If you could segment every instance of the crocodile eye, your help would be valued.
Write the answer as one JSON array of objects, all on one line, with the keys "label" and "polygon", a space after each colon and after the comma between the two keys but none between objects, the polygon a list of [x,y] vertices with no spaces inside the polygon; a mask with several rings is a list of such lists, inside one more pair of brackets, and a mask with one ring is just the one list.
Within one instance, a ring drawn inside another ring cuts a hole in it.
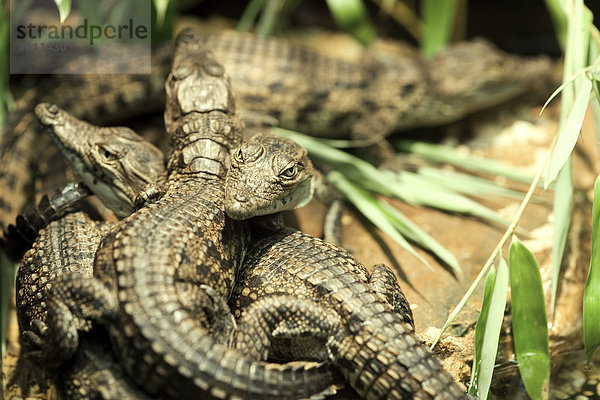
[{"label": "crocodile eye", "polygon": [[234,154],[234,158],[237,162],[242,163],[243,163],[244,159],[243,154],[243,152],[241,148],[239,148]]},{"label": "crocodile eye", "polygon": [[283,170],[279,175],[285,179],[292,179],[297,175],[298,171],[298,164],[293,164],[293,165]]},{"label": "crocodile eye", "polygon": [[99,146],[99,151],[104,160],[109,161],[115,160],[118,158],[117,154],[116,154],[112,152],[107,148],[102,146]]}]

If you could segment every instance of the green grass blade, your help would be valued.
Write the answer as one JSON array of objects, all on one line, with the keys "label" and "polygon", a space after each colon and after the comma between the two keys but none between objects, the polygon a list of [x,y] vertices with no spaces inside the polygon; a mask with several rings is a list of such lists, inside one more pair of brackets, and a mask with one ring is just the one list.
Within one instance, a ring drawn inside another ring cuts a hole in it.
[{"label": "green grass blade", "polygon": [[554,213],[553,230],[552,265],[551,310],[552,317],[554,314],[558,285],[558,281],[565,247],[571,221],[572,209],[573,186],[572,171],[572,164],[569,158],[559,173],[556,182],[554,194],[553,215]]},{"label": "green grass blade", "polygon": [[447,329],[461,311],[466,303],[470,298],[481,281],[486,276],[496,257],[500,255],[502,249],[509,238],[513,233],[522,216],[525,209],[528,204],[535,189],[540,181],[542,174],[548,163],[552,152],[549,151],[543,166],[541,167],[533,178],[528,190],[519,207],[512,219],[510,225],[506,230],[497,245],[493,250],[478,274],[463,296],[451,312],[441,329],[439,334],[430,347],[432,349],[437,345]]},{"label": "green grass blade", "polygon": [[589,52],[590,58],[595,60],[591,70],[591,75],[593,79],[593,91],[594,95],[590,103],[592,110],[594,119],[594,123],[596,132],[597,143],[600,147],[600,49],[595,42],[591,42]]},{"label": "green grass blade", "polygon": [[380,201],[379,203],[388,219],[401,234],[421,247],[432,252],[436,256],[450,267],[451,267],[456,275],[462,275],[462,270],[455,256],[429,235],[406,217],[405,215],[385,201]]},{"label": "green grass blade", "polygon": [[8,320],[8,313],[11,295],[15,277],[15,264],[2,252],[0,252],[0,337],[1,343],[0,347],[2,360],[3,362],[6,354],[6,336]]},{"label": "green grass blade", "polygon": [[60,19],[60,23],[62,24],[66,19],[70,13],[71,9],[71,0],[54,0],[54,1],[58,8]]},{"label": "green grass blade", "polygon": [[451,212],[473,215],[482,218],[504,225],[509,223],[492,210],[464,196],[419,178],[416,174],[405,171],[399,174],[391,171],[381,171],[369,163],[350,154],[326,145],[318,140],[308,136],[281,129],[274,129],[278,134],[291,139],[307,149],[310,154],[329,163],[341,171],[357,185],[384,195],[396,197],[412,204],[423,205]]},{"label": "green grass blade", "polygon": [[[478,319],[476,330],[476,339],[477,337],[477,330],[481,329],[480,336],[480,360],[476,383],[476,391],[478,399],[487,399],[491,384],[503,319],[508,289],[509,274],[506,262],[501,258],[491,297],[488,304],[485,304],[485,296],[482,308],[482,315],[484,306],[487,308],[485,318],[481,323]],[[488,280],[486,277],[486,286]]]},{"label": "green grass blade", "polygon": [[593,227],[592,232],[592,245],[590,266],[584,291],[583,308],[584,342],[587,361],[589,363],[592,357],[600,345],[600,225],[600,176],[596,181],[594,187],[594,196],[592,218]]},{"label": "green grass blade", "polygon": [[[449,212],[465,214],[476,216],[505,226],[510,223],[489,208],[482,205],[469,198],[426,181],[420,178],[417,174],[406,171],[396,174],[390,171],[383,171],[382,173],[388,176],[388,189],[392,190],[395,196],[413,204],[424,205]],[[395,174],[396,180],[392,180]]]},{"label": "green grass blade", "polygon": [[582,69],[570,78],[561,84],[551,95],[546,101],[543,106],[539,113],[541,115],[551,101],[559,94],[564,90],[566,86],[572,84],[576,79],[580,77],[586,73],[587,69]]},{"label": "green grass blade", "polygon": [[557,34],[557,38],[562,48],[564,48],[565,44],[568,26],[568,21],[562,5],[560,0],[545,0],[546,5],[549,11]]},{"label": "green grass blade", "polygon": [[327,176],[327,178],[352,204],[378,228],[389,236],[412,255],[431,269],[433,269],[429,263],[420,255],[419,255],[406,239],[401,235],[389,221],[378,202],[374,198],[364,191],[354,185],[349,181],[338,171],[331,171]]},{"label": "green grass blade", "polygon": [[272,0],[266,2],[263,9],[257,28],[257,33],[262,36],[271,36],[273,33],[277,24],[281,19],[281,16],[284,9],[284,0]]},{"label": "green grass blade", "polygon": [[422,4],[422,12],[424,25],[423,34],[421,42],[421,50],[424,55],[431,56],[450,42],[453,27],[456,13],[458,0],[424,0]]},{"label": "green grass blade", "polygon": [[430,182],[448,189],[452,189],[460,193],[469,195],[490,197],[488,196],[502,196],[519,199],[523,199],[524,193],[504,187],[491,180],[486,179],[471,175],[449,170],[427,167],[423,167],[418,170],[417,174],[422,178]]},{"label": "green grass blade", "polygon": [[565,123],[560,129],[558,138],[551,160],[544,179],[546,188],[550,182],[555,179],[559,171],[565,163],[570,155],[578,139],[592,89],[592,83],[589,79],[581,77],[582,82],[574,103],[570,113]]},{"label": "green grass blade", "polygon": [[167,11],[169,4],[172,1],[168,0],[153,0],[153,2],[156,12],[156,23],[159,27],[163,25],[165,22]]},{"label": "green grass blade", "polygon": [[239,32],[248,32],[251,28],[257,19],[258,15],[263,8],[266,0],[251,0],[246,7],[244,11],[237,24],[236,29]]},{"label": "green grass blade", "polygon": [[394,143],[399,150],[412,153],[430,161],[438,163],[448,163],[464,170],[503,176],[518,182],[529,183],[532,181],[532,176],[517,171],[514,166],[510,166],[501,162],[480,157],[465,154],[452,147],[448,146],[405,140],[401,140]]},{"label": "green grass blade", "polygon": [[366,47],[375,39],[375,30],[373,25],[370,20],[367,10],[362,0],[327,0],[326,2],[334,20],[339,27],[350,34]]},{"label": "green grass blade", "polygon": [[496,278],[496,271],[494,267],[492,267],[486,277],[484,285],[484,293],[479,317],[476,323],[474,345],[474,352],[471,376],[469,385],[468,394],[476,396],[478,392],[479,373],[481,368],[481,359],[483,342],[491,300]]},{"label": "green grass blade", "polygon": [[548,398],[548,391],[550,368],[547,322],[544,297],[538,263],[532,253],[517,239],[513,238],[509,252],[511,299],[513,336],[515,351],[520,373],[528,395],[535,400]]}]

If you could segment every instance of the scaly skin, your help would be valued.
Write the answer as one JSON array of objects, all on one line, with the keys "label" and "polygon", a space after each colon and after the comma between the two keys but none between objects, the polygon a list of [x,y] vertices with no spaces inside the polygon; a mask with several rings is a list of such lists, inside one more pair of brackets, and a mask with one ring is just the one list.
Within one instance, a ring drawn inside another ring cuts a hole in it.
[{"label": "scaly skin", "polygon": [[[273,333],[274,340],[259,341],[242,335],[236,339],[242,344],[238,349],[253,354],[288,359],[302,354],[332,361],[360,396],[367,399],[466,399],[465,392],[442,367],[440,363],[420,341],[411,325],[412,317],[406,314],[407,305],[402,295],[395,309],[384,298],[390,295],[376,292],[375,288],[385,288],[395,279],[392,271],[379,264],[371,276],[364,267],[343,249],[283,225],[279,215],[256,218],[252,220],[252,240],[233,294],[233,307],[236,317],[241,318],[240,326],[244,326],[248,318],[255,319],[261,315],[255,304],[256,298],[262,304],[264,318],[269,320],[273,305],[280,303],[279,296],[295,296],[301,301],[311,301],[331,315],[330,325],[337,328],[327,332],[311,330],[316,317],[308,310],[304,319],[283,321]],[[288,191],[290,199],[294,197],[293,190],[309,178],[311,167],[305,150],[288,140],[271,138],[267,136],[255,136],[234,152],[226,183],[225,209],[236,219],[251,218],[273,194]],[[339,327],[336,322],[335,316],[339,317]],[[385,281],[374,284],[374,280]]]},{"label": "scaly skin", "polygon": [[67,209],[86,197],[91,191],[121,219],[133,212],[137,194],[150,184],[154,185],[165,179],[166,171],[162,152],[127,127],[102,128],[80,120],[51,104],[41,103],[36,106],[35,110],[40,123],[84,182],[85,186],[66,187],[66,192],[55,193],[51,201],[47,198],[40,201],[37,206],[25,211],[23,217],[17,218],[16,227],[9,224],[4,245],[14,259],[18,259],[36,237],[37,231],[50,221],[58,219]]},{"label": "scaly skin", "polygon": [[43,382],[45,371],[52,380],[62,399],[77,400],[86,400],[100,397],[106,400],[131,399],[143,400],[148,398],[142,391],[126,379],[122,370],[114,358],[111,349],[104,343],[96,330],[90,331],[90,324],[80,320],[74,321],[83,332],[80,345],[76,353],[60,365],[42,370],[39,363],[44,364],[44,360],[38,359],[36,351],[38,336],[29,333],[34,331],[41,332],[44,328],[48,311],[54,306],[46,295],[67,276],[92,278],[93,272],[93,263],[96,249],[103,235],[107,233],[109,227],[100,222],[91,220],[85,213],[75,212],[51,222],[41,230],[32,247],[24,256],[17,275],[16,286],[18,319],[20,331],[25,333],[21,345],[21,351],[14,377],[11,381],[19,386],[23,395],[28,396],[28,390],[32,381],[38,383]]},{"label": "scaly skin", "polygon": [[26,207],[22,215],[17,216],[15,223],[9,225],[5,235],[7,239],[0,244],[7,250],[10,257],[16,260],[20,260],[24,253],[30,248],[37,237],[40,230],[47,226],[50,222],[54,221],[62,217],[82,200],[88,197],[91,193],[84,184],[71,184],[66,185],[62,190],[57,190],[50,197],[44,194],[37,205],[31,204]]},{"label": "scaly skin", "polygon": [[147,184],[158,184],[166,175],[162,152],[130,129],[125,127],[98,127],[74,117],[54,105],[47,103],[39,103],[35,109],[36,115],[64,156],[89,189],[120,218],[130,215],[133,210],[136,196]]},{"label": "scaly skin", "polygon": [[[229,73],[242,110],[255,117],[285,127],[324,137],[351,137],[375,142],[395,130],[443,124],[461,118],[470,113],[498,104],[526,91],[549,71],[549,62],[543,58],[523,58],[504,53],[482,40],[456,44],[444,50],[430,60],[423,60],[416,51],[394,49],[375,56],[379,63],[367,61],[353,63],[341,61],[282,41],[224,32],[203,38]],[[79,117],[98,123],[114,122],[122,115],[159,108],[164,98],[162,83],[171,62],[168,46],[154,53],[152,76],[118,75],[70,76],[49,80],[46,86],[25,94],[19,102],[17,116],[6,130],[0,143],[0,186],[11,195],[0,196],[0,229],[11,223],[27,202],[28,190],[36,167],[38,151],[45,146],[33,146],[40,138],[35,132],[31,107],[41,101],[52,101]]]},{"label": "scaly skin", "polygon": [[546,58],[524,58],[505,53],[483,39],[451,45],[429,60],[423,59],[418,52],[391,45],[372,56],[378,61],[347,62],[272,38],[263,38],[231,32],[224,32],[218,35],[206,36],[204,40],[227,71],[231,71],[232,86],[238,95],[240,108],[253,114],[265,114],[275,119],[277,125],[321,137],[363,139],[375,142],[396,130],[439,125],[460,119],[469,114],[497,104],[524,92],[549,71],[550,63]]},{"label": "scaly skin", "polygon": [[[46,196],[35,206],[28,207],[24,216],[17,218],[16,226],[9,225],[8,242],[16,257],[31,245],[31,249],[24,256],[17,274],[17,308],[20,330],[28,340],[23,340],[15,382],[24,390],[28,387],[26,370],[39,369],[39,365],[27,367],[28,360],[36,357],[39,337],[45,329],[47,313],[54,305],[48,293],[68,277],[75,279],[92,278],[95,252],[103,235],[107,233],[110,226],[93,220],[83,212],[63,215],[91,193],[84,184],[70,185],[50,196]],[[164,179],[165,171],[163,154],[128,128],[101,128],[78,120],[53,105],[41,104],[36,109],[41,122],[53,136],[65,154],[90,184],[92,191],[118,214],[131,213],[137,194],[149,184]],[[144,399],[148,397],[126,380],[110,349],[97,336],[86,332],[74,357],[48,371],[64,399],[89,399],[101,395],[105,399]],[[75,319],[74,323],[80,329],[86,331],[91,327],[84,319]],[[60,352],[60,344],[54,350]]]},{"label": "scaly skin", "polygon": [[[137,114],[159,110],[164,102],[164,81],[169,69],[171,58],[171,46],[164,46],[153,53],[152,68],[153,75],[60,75],[44,78],[36,87],[28,89],[17,101],[17,110],[11,117],[0,138],[0,186],[4,195],[0,196],[0,230],[4,231],[8,225],[13,222],[24,206],[33,200],[30,196],[38,160],[42,151],[49,145],[48,137],[40,132],[33,108],[40,102],[49,101],[68,110],[74,115],[97,124],[112,123]],[[130,62],[138,62],[134,58]]]},{"label": "scaly skin", "polygon": [[[241,140],[241,123],[234,114],[233,98],[222,68],[198,43],[197,36],[187,31],[180,40],[171,74],[167,82],[168,104],[164,119],[173,144],[168,163],[170,174],[162,196],[123,221],[103,240],[98,250],[94,272],[96,280],[74,280],[65,282],[54,290],[52,300],[57,302],[47,338],[52,346],[64,347],[63,354],[77,347],[77,330],[72,324],[64,322],[80,315],[108,326],[122,366],[134,381],[150,394],[174,398],[197,398],[201,396],[220,398],[306,398],[330,390],[332,378],[326,364],[283,365],[252,361],[215,342],[209,332],[226,318],[218,308],[230,294],[235,272],[245,251],[248,233],[245,224],[228,220],[223,211],[224,179],[229,150]],[[60,337],[73,338],[66,343]]]}]

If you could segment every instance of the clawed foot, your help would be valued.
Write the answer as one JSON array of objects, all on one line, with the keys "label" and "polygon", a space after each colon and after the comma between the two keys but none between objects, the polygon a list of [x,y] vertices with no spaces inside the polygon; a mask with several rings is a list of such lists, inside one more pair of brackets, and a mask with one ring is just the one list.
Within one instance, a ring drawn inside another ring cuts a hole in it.
[{"label": "clawed foot", "polygon": [[[46,336],[48,329],[46,324],[42,321],[38,319],[31,320],[31,330],[27,330],[23,332],[23,336],[26,341],[26,347],[27,347],[33,350],[28,352],[24,355],[29,358],[35,358],[36,354],[40,352],[45,342]],[[38,356],[41,354],[37,354]]]},{"label": "clawed foot", "polygon": [[156,201],[162,197],[163,193],[162,189],[155,183],[151,183],[142,188],[136,197],[134,201],[135,209],[138,210],[146,206],[147,205]]},{"label": "clawed foot", "polygon": [[231,348],[233,341],[234,333],[236,329],[236,322],[227,304],[221,295],[211,287],[207,285],[200,285],[200,287],[210,299],[212,303],[212,307],[205,307],[204,310],[209,320],[210,329],[209,329],[212,336],[217,342]]}]

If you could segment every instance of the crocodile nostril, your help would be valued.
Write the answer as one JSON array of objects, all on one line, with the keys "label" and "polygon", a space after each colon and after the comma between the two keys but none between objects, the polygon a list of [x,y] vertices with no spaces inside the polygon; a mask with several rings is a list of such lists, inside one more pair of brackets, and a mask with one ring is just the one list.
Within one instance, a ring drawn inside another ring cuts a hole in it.
[{"label": "crocodile nostril", "polygon": [[59,110],[57,106],[54,104],[50,104],[46,106],[47,110],[47,111],[53,114],[57,114]]},{"label": "crocodile nostril", "polygon": [[234,196],[237,202],[243,203],[248,202],[248,198],[242,194],[237,194]]}]

